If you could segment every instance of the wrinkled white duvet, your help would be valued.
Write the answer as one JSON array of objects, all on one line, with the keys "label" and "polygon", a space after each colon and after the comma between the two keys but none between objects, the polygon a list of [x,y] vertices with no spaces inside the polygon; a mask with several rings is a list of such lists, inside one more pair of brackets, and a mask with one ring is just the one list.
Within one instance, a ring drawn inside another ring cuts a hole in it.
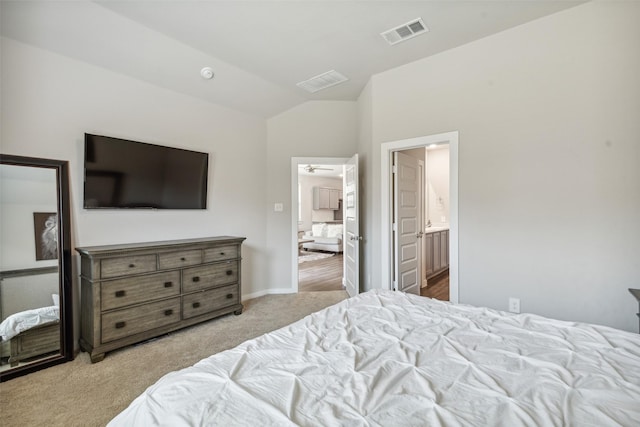
[{"label": "wrinkled white duvet", "polygon": [[514,315],[493,310],[452,304],[392,291],[371,291],[322,310],[286,327],[246,342],[233,349],[212,356],[189,368],[168,374],[148,389],[111,422],[110,426],[186,426],[215,425],[278,426],[301,425],[326,426],[579,426],[640,425],[640,335],[605,327],[559,321],[528,314]]},{"label": "wrinkled white duvet", "polygon": [[7,317],[0,325],[0,338],[3,340],[9,340],[20,333],[35,327],[49,323],[59,321],[59,306],[48,306],[24,311],[13,314]]}]

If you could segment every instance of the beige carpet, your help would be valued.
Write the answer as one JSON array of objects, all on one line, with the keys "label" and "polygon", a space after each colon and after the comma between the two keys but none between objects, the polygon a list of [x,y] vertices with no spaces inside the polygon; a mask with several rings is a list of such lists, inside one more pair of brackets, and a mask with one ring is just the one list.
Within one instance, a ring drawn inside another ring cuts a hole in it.
[{"label": "beige carpet", "polygon": [[189,366],[210,355],[235,346],[246,340],[286,325],[316,311],[347,298],[345,291],[327,291],[323,292],[309,292],[287,295],[269,295],[244,302],[245,310],[241,316],[230,315],[176,332],[151,341],[108,353],[102,362],[91,364],[87,353],[80,353],[74,361],[17,378],[0,384],[0,423],[3,427],[16,426],[103,426],[128,406],[131,401],[166,373]]}]

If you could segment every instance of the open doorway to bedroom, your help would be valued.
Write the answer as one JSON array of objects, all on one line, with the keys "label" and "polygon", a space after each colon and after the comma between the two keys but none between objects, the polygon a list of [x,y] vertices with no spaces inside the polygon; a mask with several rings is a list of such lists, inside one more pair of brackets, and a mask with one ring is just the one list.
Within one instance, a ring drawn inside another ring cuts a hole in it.
[{"label": "open doorway to bedroom", "polygon": [[342,198],[344,184],[343,169],[346,159],[305,158],[307,159],[297,159],[297,198],[297,223],[296,228],[297,242],[293,281],[297,282],[298,292],[343,290],[344,264],[343,196]]}]

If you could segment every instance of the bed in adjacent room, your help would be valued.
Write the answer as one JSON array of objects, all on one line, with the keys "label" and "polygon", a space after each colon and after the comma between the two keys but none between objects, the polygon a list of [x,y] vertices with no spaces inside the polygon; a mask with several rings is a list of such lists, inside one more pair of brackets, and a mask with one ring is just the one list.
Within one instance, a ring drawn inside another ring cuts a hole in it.
[{"label": "bed in adjacent room", "polygon": [[110,426],[153,425],[245,425],[250,426],[283,425],[378,425],[382,426],[433,425],[459,426],[463,425],[626,426],[640,425],[640,335],[600,326],[554,320],[530,314],[515,315],[490,309],[448,303],[398,292],[376,290],[364,293],[308,316],[290,325],[204,359],[191,367],[167,374],[132,402],[128,408],[111,421]]}]

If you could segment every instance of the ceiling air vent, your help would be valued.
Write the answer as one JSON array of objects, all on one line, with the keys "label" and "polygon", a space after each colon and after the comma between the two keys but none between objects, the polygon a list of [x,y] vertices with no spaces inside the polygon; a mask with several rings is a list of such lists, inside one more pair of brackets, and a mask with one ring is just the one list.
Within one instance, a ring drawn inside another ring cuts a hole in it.
[{"label": "ceiling air vent", "polygon": [[416,19],[387,31],[381,33],[382,37],[391,45],[393,45],[429,31],[420,17]]},{"label": "ceiling air vent", "polygon": [[330,87],[344,82],[349,79],[343,75],[335,70],[332,70],[316,76],[304,81],[297,83],[297,86],[302,88],[306,90],[311,93],[315,93],[316,92]]}]

